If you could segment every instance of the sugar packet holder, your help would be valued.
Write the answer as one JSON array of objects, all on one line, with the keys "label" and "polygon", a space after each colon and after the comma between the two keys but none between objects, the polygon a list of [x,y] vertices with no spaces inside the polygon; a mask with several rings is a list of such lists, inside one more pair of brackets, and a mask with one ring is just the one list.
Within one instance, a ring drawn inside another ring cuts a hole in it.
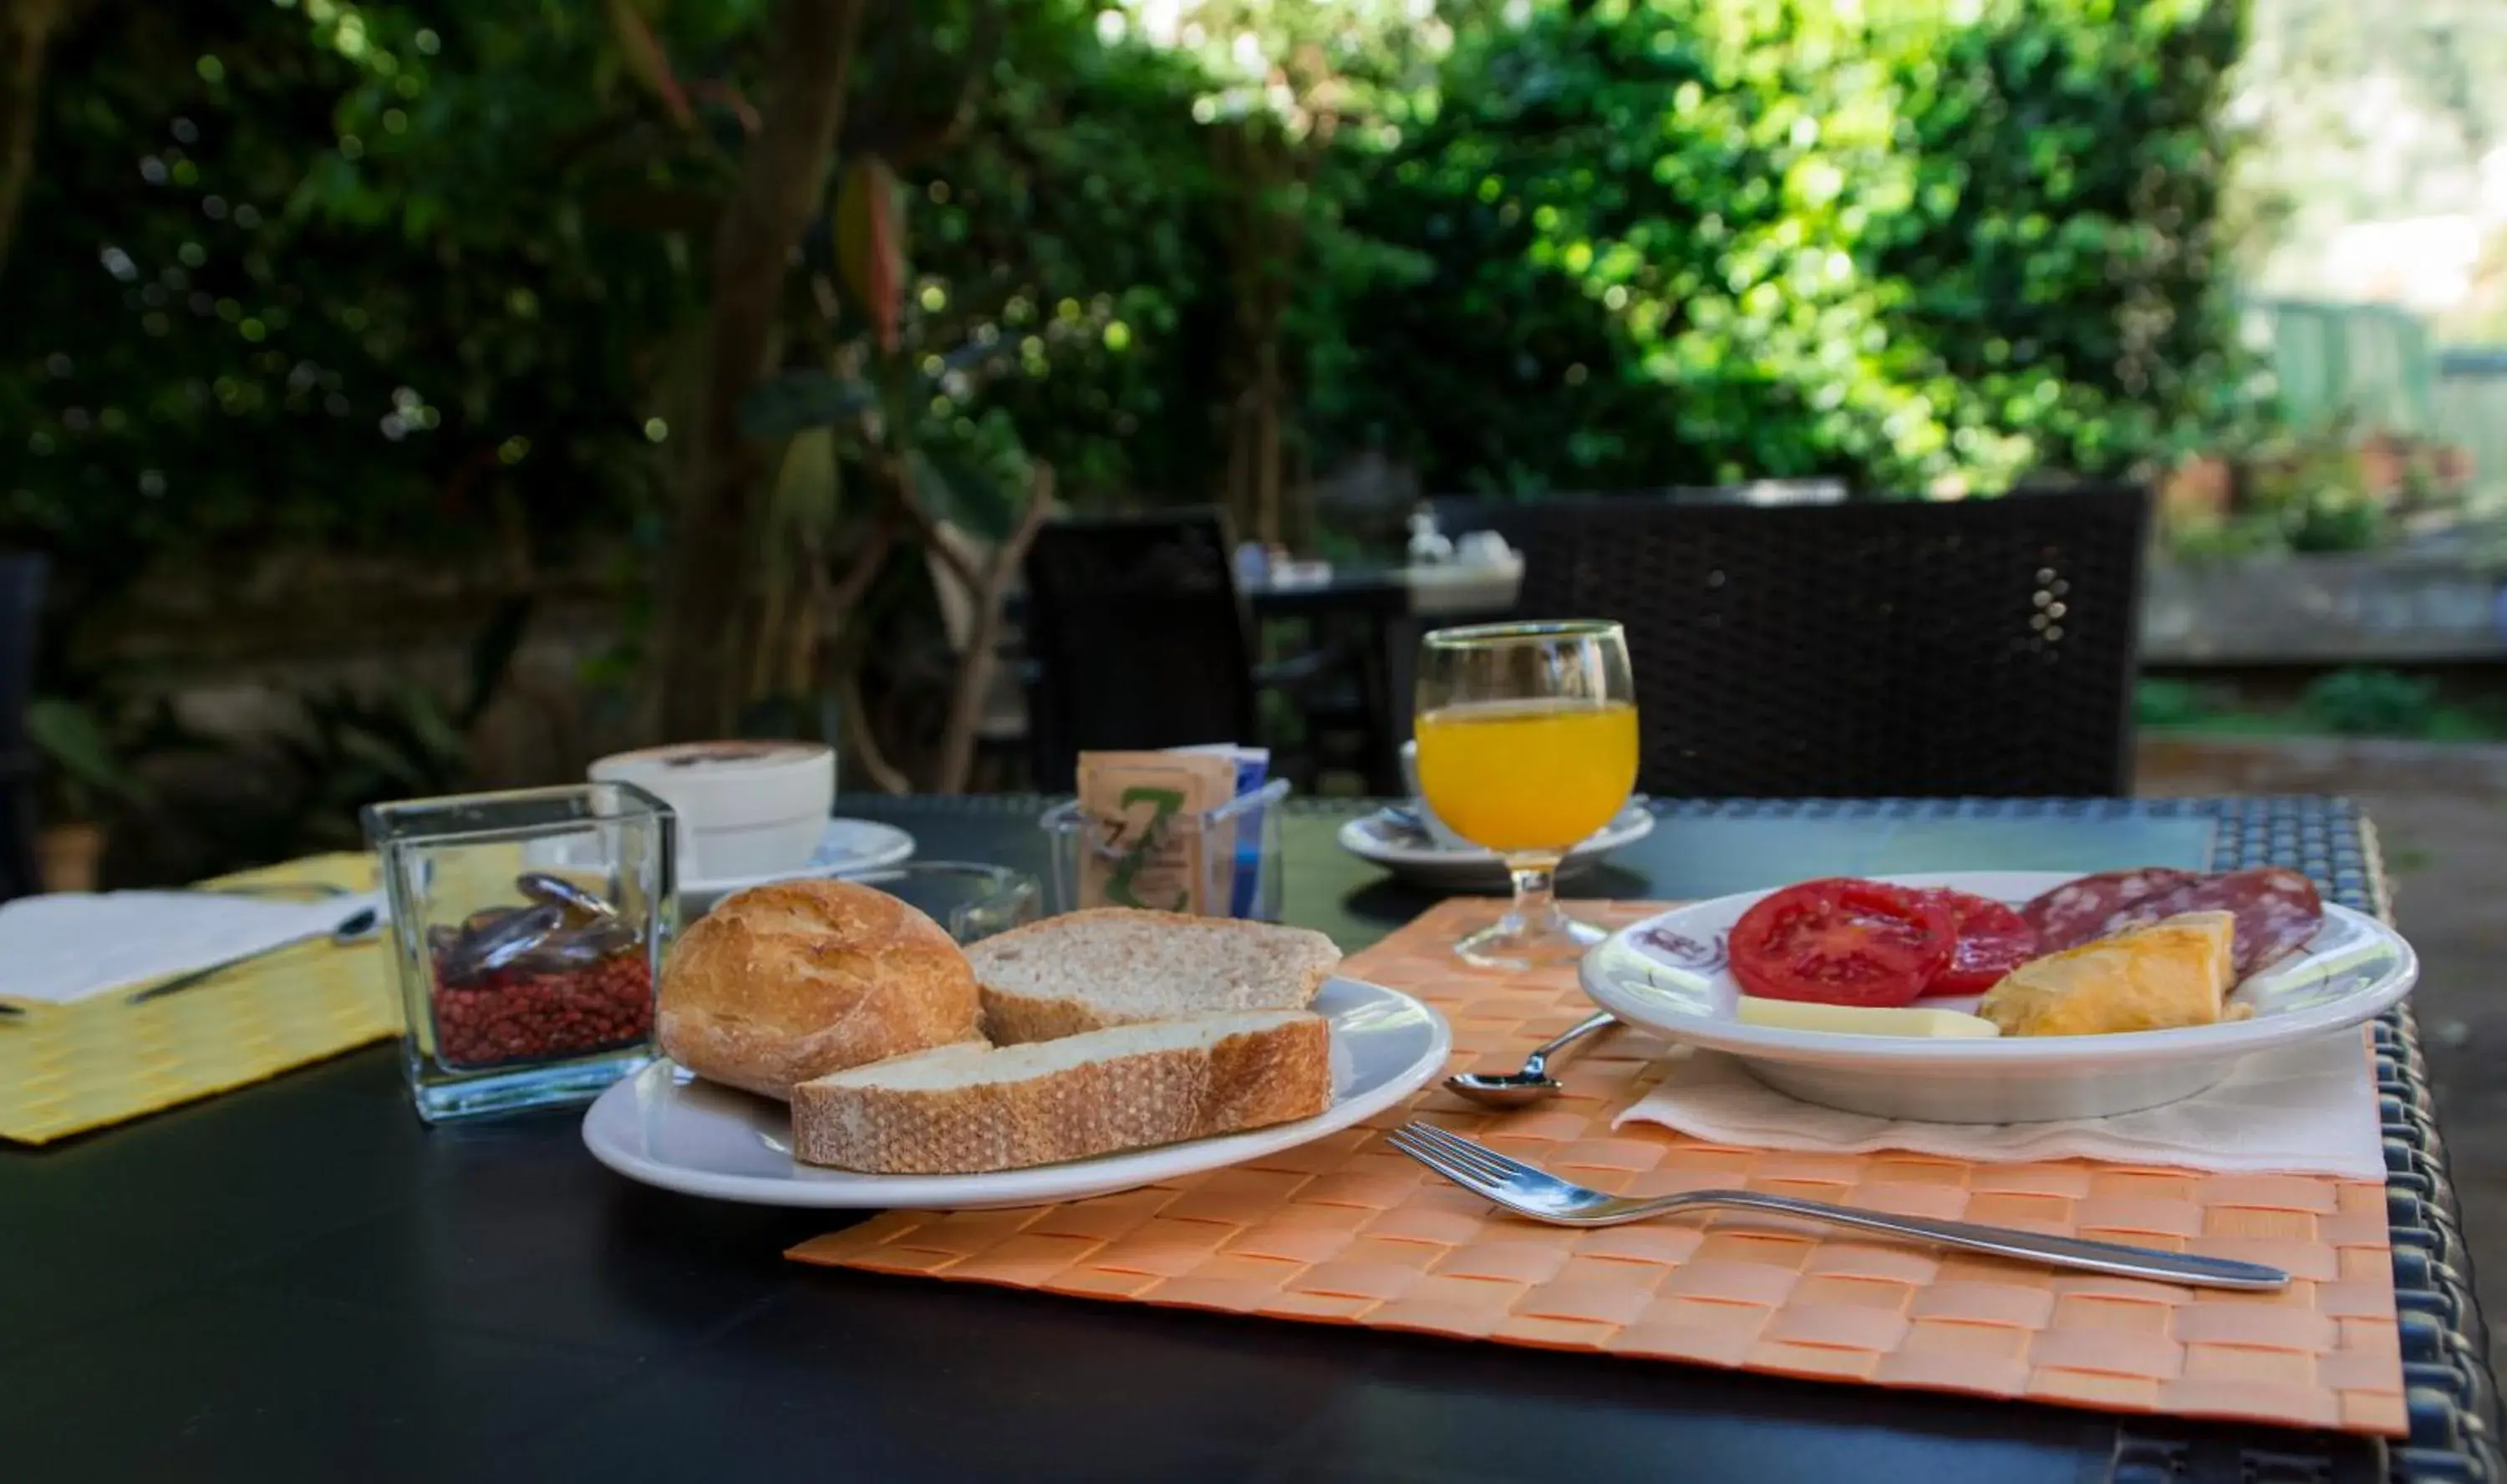
[{"label": "sugar packet holder", "polygon": [[[1282,917],[1282,866],[1278,807],[1292,791],[1288,779],[1274,779],[1207,810],[1115,818],[1089,811],[1079,799],[1057,805],[1039,816],[1052,857],[1050,912],[1058,914],[1086,907],[1130,906],[1273,922]],[[1174,873],[1163,877],[1141,870],[1145,861],[1163,856]]]}]

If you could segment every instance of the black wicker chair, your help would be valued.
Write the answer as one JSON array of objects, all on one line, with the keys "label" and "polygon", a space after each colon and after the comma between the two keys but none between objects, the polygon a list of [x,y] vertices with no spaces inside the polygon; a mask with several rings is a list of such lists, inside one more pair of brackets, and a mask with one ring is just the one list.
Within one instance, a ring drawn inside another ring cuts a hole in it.
[{"label": "black wicker chair", "polygon": [[1735,797],[2114,795],[2129,791],[2132,678],[2149,497],[2139,489],[2102,488],[1947,503],[1913,501],[1770,508],[1614,498],[1476,506],[1448,529],[1500,529],[1524,556],[1523,618],[1610,617],[1625,624],[1642,712],[1641,786],[1656,795]]},{"label": "black wicker chair", "polygon": [[1080,750],[1152,748],[1255,738],[1257,719],[1250,620],[1234,584],[1225,525],[1214,511],[1053,522],[1040,531],[1026,560],[1032,757],[1036,787],[1057,793],[1073,788],[1076,755]]},{"label": "black wicker chair", "polygon": [[[1841,479],[1813,478],[1758,481],[1714,487],[1667,487],[1636,489],[1562,492],[1543,498],[1543,504],[1650,502],[1685,505],[1814,506],[1844,503],[1850,490]],[[1491,528],[1490,512],[1513,507],[1510,502],[1465,495],[1436,496],[1429,502],[1443,535],[1457,539],[1472,530]]]},{"label": "black wicker chair", "polygon": [[24,725],[31,691],[38,621],[48,568],[43,557],[0,554],[0,902],[43,889],[35,844],[34,760]]}]

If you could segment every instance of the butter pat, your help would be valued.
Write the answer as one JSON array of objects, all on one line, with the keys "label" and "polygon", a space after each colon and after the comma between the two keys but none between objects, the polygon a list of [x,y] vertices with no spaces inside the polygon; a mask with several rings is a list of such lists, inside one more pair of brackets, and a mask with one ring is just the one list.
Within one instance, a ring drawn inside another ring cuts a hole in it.
[{"label": "butter pat", "polygon": [[1971,1014],[1937,1008],[1849,1006],[1744,995],[1736,999],[1735,1018],[1743,1024],[1793,1031],[1846,1034],[1946,1038],[1992,1037],[2001,1033],[1995,1023]]}]

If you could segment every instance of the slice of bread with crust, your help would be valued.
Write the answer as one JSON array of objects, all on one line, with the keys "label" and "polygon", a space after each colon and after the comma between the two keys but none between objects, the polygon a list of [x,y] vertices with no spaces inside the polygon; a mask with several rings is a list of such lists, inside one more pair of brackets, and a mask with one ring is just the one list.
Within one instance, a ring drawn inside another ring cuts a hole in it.
[{"label": "slice of bread with crust", "polygon": [[967,950],[980,988],[986,1036],[999,1046],[1043,1041],[1122,1025],[1233,1011],[1301,1009],[1309,1005],[1342,957],[1328,937],[1317,931],[1261,923],[1107,907],[1055,917],[980,941]]},{"label": "slice of bread with crust", "polygon": [[1024,1046],[952,1045],[801,1082],[792,1092],[793,1151],[801,1161],[873,1174],[945,1174],[1010,1170],[1193,1140],[1315,1116],[1332,1100],[1327,1025],[1320,1015],[1293,1010],[1243,1012],[1123,1026]]}]

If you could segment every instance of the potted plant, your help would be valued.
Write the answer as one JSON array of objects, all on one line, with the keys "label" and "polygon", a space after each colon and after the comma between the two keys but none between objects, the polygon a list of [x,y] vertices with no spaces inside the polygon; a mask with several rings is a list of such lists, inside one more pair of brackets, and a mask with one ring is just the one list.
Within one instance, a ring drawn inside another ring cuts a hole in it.
[{"label": "potted plant", "polygon": [[120,812],[147,802],[147,789],[129,770],[103,722],[90,706],[60,698],[39,698],[29,705],[25,720],[27,738],[43,760],[38,804],[38,859],[45,890],[81,891],[94,889],[111,821]]}]

